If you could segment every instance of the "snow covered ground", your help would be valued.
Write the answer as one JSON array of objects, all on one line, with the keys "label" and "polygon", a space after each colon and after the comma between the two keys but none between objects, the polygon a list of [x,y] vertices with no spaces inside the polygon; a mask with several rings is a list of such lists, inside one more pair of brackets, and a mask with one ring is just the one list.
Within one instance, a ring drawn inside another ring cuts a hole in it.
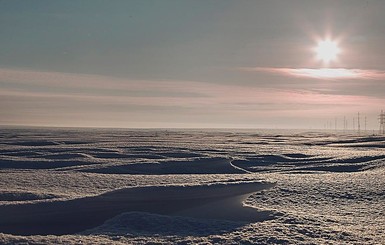
[{"label": "snow covered ground", "polygon": [[96,244],[191,243],[211,244],[385,244],[385,137],[362,134],[339,134],[327,132],[312,132],[265,130],[244,131],[220,130],[140,130],[107,129],[1,128],[0,134],[0,244],[80,244]]}]

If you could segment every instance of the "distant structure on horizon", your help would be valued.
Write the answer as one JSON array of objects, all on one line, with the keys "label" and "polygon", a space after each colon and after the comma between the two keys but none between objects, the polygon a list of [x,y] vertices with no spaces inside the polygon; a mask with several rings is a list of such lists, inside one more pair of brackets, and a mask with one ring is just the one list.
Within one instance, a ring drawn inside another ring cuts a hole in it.
[{"label": "distant structure on horizon", "polygon": [[385,134],[385,114],[383,110],[382,110],[380,115],[379,116],[379,122],[380,126],[379,131],[380,134]]},{"label": "distant structure on horizon", "polygon": [[[343,120],[342,125],[343,126],[337,127],[342,124],[338,124],[338,117],[334,118],[334,124],[333,126],[333,121],[331,120],[326,121],[324,125],[325,130],[332,130],[334,129],[336,131],[340,129],[345,133],[351,131],[356,133],[359,135],[362,133],[367,134],[368,132],[368,119],[366,115],[362,115],[359,111],[357,115],[352,117],[352,121],[351,128],[347,127],[349,126],[348,121],[349,121],[345,115],[341,120]],[[378,116],[379,126],[379,134],[385,134],[385,114],[384,110],[381,110],[381,112]],[[373,135],[375,134],[375,130],[373,128]]]}]

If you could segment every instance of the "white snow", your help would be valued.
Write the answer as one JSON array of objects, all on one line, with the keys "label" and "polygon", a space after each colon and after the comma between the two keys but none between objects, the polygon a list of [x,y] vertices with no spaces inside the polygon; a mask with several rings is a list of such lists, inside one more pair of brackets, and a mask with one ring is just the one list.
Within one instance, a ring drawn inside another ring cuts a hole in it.
[{"label": "white snow", "polygon": [[[252,131],[156,130],[66,129],[10,129],[2,128],[0,132],[0,211],[6,218],[1,219],[0,244],[30,243],[47,244],[93,244],[97,243],[130,244],[156,243],[257,244],[382,244],[385,240],[385,152],[385,137],[378,136],[333,134],[325,132]],[[46,235],[12,235],[6,232],[30,226],[38,227],[38,218],[49,220],[53,225],[68,213],[67,224],[79,222],[74,214],[79,213],[79,220],[87,224],[86,214],[99,215],[94,225],[84,226],[87,230],[73,229],[72,234],[59,236],[54,234],[64,234],[59,227],[39,228]],[[271,189],[260,189],[269,183],[276,183]],[[115,207],[120,207],[109,215],[101,215]],[[247,207],[241,207],[243,198]]]}]

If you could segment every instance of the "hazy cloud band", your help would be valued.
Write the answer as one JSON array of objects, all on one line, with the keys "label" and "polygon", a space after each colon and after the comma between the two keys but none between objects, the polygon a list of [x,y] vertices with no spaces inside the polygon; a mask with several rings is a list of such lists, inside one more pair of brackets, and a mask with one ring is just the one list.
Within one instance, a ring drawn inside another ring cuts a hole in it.
[{"label": "hazy cloud band", "polygon": [[263,67],[244,67],[239,69],[243,71],[254,72],[261,72],[278,74],[286,76],[300,77],[320,79],[367,79],[378,80],[385,79],[385,71],[381,70],[356,69],[336,68],[317,68],[319,69],[311,68],[285,68]]}]

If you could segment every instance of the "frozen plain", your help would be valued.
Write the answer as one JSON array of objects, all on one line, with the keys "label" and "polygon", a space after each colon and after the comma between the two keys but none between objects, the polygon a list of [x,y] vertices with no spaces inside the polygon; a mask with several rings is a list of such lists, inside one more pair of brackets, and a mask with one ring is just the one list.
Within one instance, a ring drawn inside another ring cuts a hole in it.
[{"label": "frozen plain", "polygon": [[147,243],[218,244],[385,244],[385,137],[366,134],[359,135],[350,133],[263,130],[143,130],[97,129],[1,128],[0,136],[0,244],[96,244],[143,244]]}]

